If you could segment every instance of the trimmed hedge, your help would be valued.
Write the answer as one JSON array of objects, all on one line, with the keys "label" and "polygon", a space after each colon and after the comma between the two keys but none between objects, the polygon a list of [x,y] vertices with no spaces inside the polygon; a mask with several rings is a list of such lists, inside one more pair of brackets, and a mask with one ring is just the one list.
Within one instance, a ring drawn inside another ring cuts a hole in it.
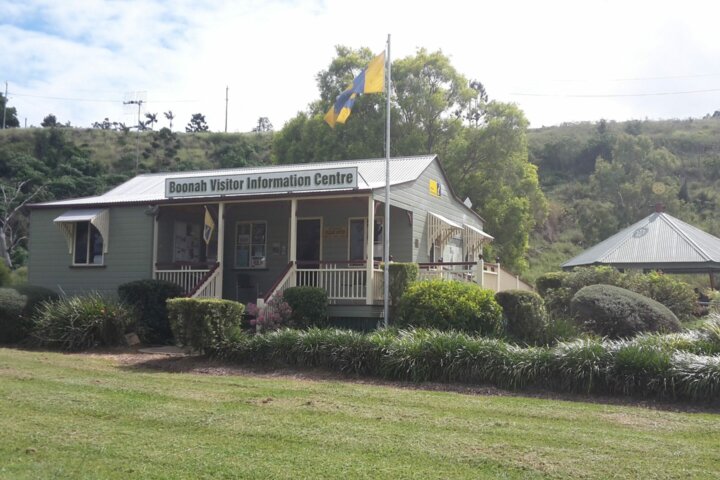
[{"label": "trimmed hedge", "polygon": [[290,318],[291,324],[297,328],[322,327],[328,325],[328,299],[327,292],[321,288],[305,286],[287,288],[283,293],[283,298],[292,311]]},{"label": "trimmed hedge", "polygon": [[398,314],[396,325],[402,327],[410,326],[448,330],[452,329],[492,336],[501,335],[503,328],[502,309],[495,300],[493,292],[482,288],[478,285],[460,282],[439,280],[417,281],[409,287],[399,303]]},{"label": "trimmed hedge", "polygon": [[676,316],[665,306],[649,298],[625,289],[609,285],[598,284],[585,287],[576,293],[571,302],[571,310],[574,315],[591,332],[612,338],[628,337],[643,332],[675,332],[680,330],[681,326]]},{"label": "trimmed hedge", "polygon": [[181,345],[188,346],[199,352],[206,352],[237,337],[241,332],[241,324],[244,311],[244,304],[228,300],[197,298],[175,298],[167,300],[168,316],[175,340]]},{"label": "trimmed hedge", "polygon": [[509,290],[496,293],[494,298],[502,308],[505,321],[505,330],[507,335],[518,341],[530,343],[542,343],[545,339],[548,323],[548,319],[543,300],[539,295],[531,291],[515,290]]},{"label": "trimmed hedge", "polygon": [[569,274],[566,272],[549,272],[542,275],[536,279],[535,285],[538,293],[541,297],[545,297],[548,291],[554,289],[561,288],[563,279]]},{"label": "trimmed hedge", "polygon": [[57,294],[53,291],[43,287],[31,285],[20,285],[10,288],[0,288],[0,343],[14,343],[23,341],[28,337],[33,325],[32,317],[41,302],[58,298]]},{"label": "trimmed hedge", "polygon": [[688,349],[672,349],[673,341],[661,335],[644,336],[633,340],[608,341],[585,339],[559,344],[554,347],[535,347],[523,348],[495,339],[471,336],[463,333],[421,329],[395,332],[382,330],[366,334],[351,331],[330,329],[286,330],[243,336],[210,352],[213,356],[234,362],[327,369],[347,374],[420,382],[431,381],[477,384],[491,384],[508,389],[539,388],[561,392],[632,395],[649,397],[720,402],[720,355],[711,356],[696,346],[695,342],[710,345],[713,352],[720,348],[720,339],[705,332],[696,332],[696,339],[686,338]]},{"label": "trimmed hedge", "polygon": [[129,305],[134,306],[137,312],[137,332],[141,340],[146,343],[155,343],[166,344],[172,342],[172,332],[168,318],[167,306],[166,301],[171,298],[185,297],[182,287],[174,283],[161,280],[146,279],[126,283],[119,286],[118,291],[119,298]]},{"label": "trimmed hedge", "polygon": [[39,307],[33,318],[34,325],[31,334],[31,340],[35,345],[69,351],[78,351],[96,347],[109,347],[123,344],[127,327],[133,323],[133,313],[131,308],[114,299],[106,298],[96,293],[92,293],[84,296],[64,298],[44,302]]}]

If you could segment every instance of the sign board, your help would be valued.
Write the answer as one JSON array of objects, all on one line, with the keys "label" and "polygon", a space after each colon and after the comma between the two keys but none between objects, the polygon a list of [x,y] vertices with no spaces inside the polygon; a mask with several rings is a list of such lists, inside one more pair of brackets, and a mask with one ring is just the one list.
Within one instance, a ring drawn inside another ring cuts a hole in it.
[{"label": "sign board", "polygon": [[353,189],[358,187],[358,178],[357,167],[336,168],[243,174],[227,175],[217,175],[171,178],[165,180],[165,198],[200,197],[295,192],[325,190]]},{"label": "sign board", "polygon": [[347,227],[325,227],[324,231],[324,235],[323,235],[325,239],[345,239],[347,236]]},{"label": "sign board", "polygon": [[438,182],[435,180],[430,180],[429,183],[429,190],[430,194],[434,196],[439,197],[442,195],[442,185]]}]

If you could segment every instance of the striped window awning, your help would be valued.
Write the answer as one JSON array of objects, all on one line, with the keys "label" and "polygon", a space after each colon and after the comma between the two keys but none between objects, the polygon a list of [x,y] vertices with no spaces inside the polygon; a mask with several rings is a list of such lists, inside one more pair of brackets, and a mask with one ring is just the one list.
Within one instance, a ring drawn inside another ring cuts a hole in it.
[{"label": "striped window awning", "polygon": [[428,245],[434,244],[438,246],[444,245],[446,241],[454,235],[462,233],[462,226],[459,224],[441,215],[432,212],[428,212],[428,226],[427,230],[428,234]]},{"label": "striped window awning", "polygon": [[70,210],[66,212],[54,219],[54,223],[58,226],[65,236],[68,246],[69,254],[73,252],[74,231],[76,222],[88,222],[96,227],[103,239],[103,253],[107,253],[109,241],[109,209],[82,209],[80,210]]},{"label": "striped window awning", "polygon": [[463,235],[467,253],[476,254],[481,250],[483,243],[492,241],[493,237],[478,228],[468,224],[463,224]]}]

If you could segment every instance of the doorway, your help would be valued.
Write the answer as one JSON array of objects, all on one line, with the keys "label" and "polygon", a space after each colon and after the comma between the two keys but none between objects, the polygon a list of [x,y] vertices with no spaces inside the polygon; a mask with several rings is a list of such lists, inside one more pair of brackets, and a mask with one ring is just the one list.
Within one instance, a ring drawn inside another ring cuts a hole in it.
[{"label": "doorway", "polygon": [[310,219],[297,219],[297,260],[299,265],[303,268],[319,268],[319,263],[321,259],[321,247],[322,219],[318,218]]}]

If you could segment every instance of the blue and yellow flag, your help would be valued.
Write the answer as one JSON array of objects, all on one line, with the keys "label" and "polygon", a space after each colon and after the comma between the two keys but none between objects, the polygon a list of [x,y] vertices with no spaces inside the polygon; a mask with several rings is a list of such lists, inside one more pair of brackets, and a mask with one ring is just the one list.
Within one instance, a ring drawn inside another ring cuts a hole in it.
[{"label": "blue and yellow flag", "polygon": [[215,223],[206,205],[205,208],[205,216],[204,223],[203,238],[207,245],[209,244],[215,225]]},{"label": "blue and yellow flag", "polygon": [[344,124],[350,114],[356,98],[359,94],[368,93],[379,93],[384,91],[385,59],[385,52],[375,57],[361,73],[356,77],[351,85],[338,96],[334,104],[329,110],[324,118],[327,124],[334,128],[336,123],[340,123]]}]

